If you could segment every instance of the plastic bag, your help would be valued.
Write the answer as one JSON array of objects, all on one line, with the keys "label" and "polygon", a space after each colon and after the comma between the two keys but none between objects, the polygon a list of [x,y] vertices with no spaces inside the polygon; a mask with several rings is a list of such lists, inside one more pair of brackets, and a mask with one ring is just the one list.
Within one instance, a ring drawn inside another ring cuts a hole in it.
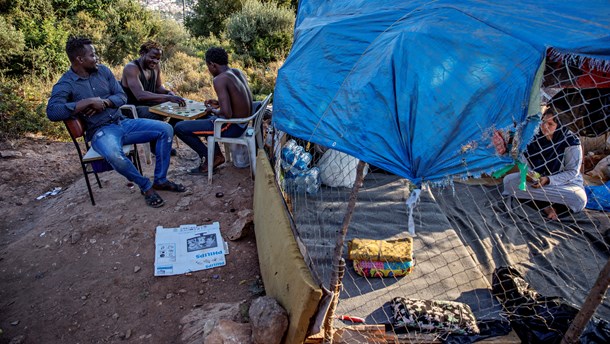
[{"label": "plastic bag", "polygon": [[[353,187],[356,179],[356,170],[359,160],[349,155],[329,148],[322,156],[317,164],[320,170],[320,177],[322,184],[332,187]],[[364,176],[366,176],[367,168],[364,168]]]}]

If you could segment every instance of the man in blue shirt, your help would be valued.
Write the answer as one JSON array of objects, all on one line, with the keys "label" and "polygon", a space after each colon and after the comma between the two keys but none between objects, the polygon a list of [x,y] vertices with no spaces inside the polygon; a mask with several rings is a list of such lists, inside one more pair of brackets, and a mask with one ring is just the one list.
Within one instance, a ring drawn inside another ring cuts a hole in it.
[{"label": "man in blue shirt", "polygon": [[[165,203],[155,190],[164,190],[182,193],[186,190],[184,186],[167,180],[166,176],[169,164],[173,133],[172,127],[165,122],[146,119],[127,119],[118,108],[126,103],[126,95],[112,73],[106,66],[97,64],[98,58],[90,39],[73,37],[67,40],[66,51],[72,66],[54,86],[47,107],[47,117],[53,121],[61,121],[73,117],[78,117],[85,123],[87,140],[91,142],[92,147],[118,172],[139,186],[148,205],[157,208]],[[156,139],[154,182],[141,175],[134,165],[124,154],[122,148],[123,144],[133,144],[149,142]]]}]

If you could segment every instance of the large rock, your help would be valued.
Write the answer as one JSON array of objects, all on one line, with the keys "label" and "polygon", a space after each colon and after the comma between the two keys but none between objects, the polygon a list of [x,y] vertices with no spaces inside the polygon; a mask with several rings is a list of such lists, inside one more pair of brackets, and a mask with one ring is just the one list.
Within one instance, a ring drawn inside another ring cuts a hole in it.
[{"label": "large rock", "polygon": [[234,221],[234,223],[230,225],[230,227],[228,230],[224,231],[229,239],[233,241],[237,240],[243,237],[248,234],[248,230],[253,226],[253,218],[254,214],[251,209],[245,209],[238,212],[238,219]]},{"label": "large rock", "polygon": [[264,296],[253,301],[249,310],[249,316],[252,327],[252,338],[254,344],[277,344],[281,343],[283,337],[288,327],[288,315],[285,309],[273,298],[268,296]]},{"label": "large rock", "polygon": [[220,319],[210,334],[204,339],[204,344],[250,344],[253,342],[251,341],[252,331],[249,323],[238,323],[230,320]]},{"label": "large rock", "polygon": [[186,344],[199,344],[203,343],[205,339],[212,331],[220,321],[224,319],[231,320],[238,320],[240,317],[240,303],[211,303],[195,309],[181,319],[182,330],[181,341]]}]

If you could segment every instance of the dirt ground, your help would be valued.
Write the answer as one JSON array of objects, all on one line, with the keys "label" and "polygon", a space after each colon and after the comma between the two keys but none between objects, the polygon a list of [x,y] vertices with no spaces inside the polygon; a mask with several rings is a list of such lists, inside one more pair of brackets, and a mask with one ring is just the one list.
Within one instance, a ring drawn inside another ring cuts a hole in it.
[{"label": "dirt ground", "polygon": [[[130,187],[127,180],[114,171],[100,174],[103,188],[92,186],[97,206],[91,205],[74,147],[71,142],[52,142],[39,138],[28,138],[20,141],[0,142],[0,201],[0,343],[113,343],[118,342],[179,343],[181,331],[180,319],[194,308],[210,302],[229,302],[250,301],[263,294],[254,234],[250,229],[242,239],[228,242],[227,266],[175,276],[154,277],[154,233],[157,226],[176,227],[182,224],[203,224],[219,221],[222,234],[238,220],[240,210],[252,209],[253,182],[247,169],[238,169],[226,163],[214,177],[213,185],[208,185],[206,177],[188,175],[186,171],[197,164],[195,153],[183,144],[178,147],[178,156],[172,158],[168,178],[188,186],[186,194],[159,192],[167,204],[158,210],[147,206],[137,187]],[[36,200],[41,195],[57,187],[63,188],[59,194]],[[146,176],[152,176],[154,163],[144,166]],[[217,192],[222,192],[224,197],[216,197]]]}]

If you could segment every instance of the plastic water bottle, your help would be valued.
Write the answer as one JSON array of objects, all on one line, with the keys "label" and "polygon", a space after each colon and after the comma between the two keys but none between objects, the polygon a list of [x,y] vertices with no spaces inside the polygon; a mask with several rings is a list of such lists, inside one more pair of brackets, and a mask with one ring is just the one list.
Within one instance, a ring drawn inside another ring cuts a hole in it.
[{"label": "plastic water bottle", "polygon": [[282,162],[287,164],[291,166],[293,162],[295,157],[296,152],[295,152],[297,145],[296,141],[291,139],[291,140],[287,141],[282,148],[281,153],[281,158]]},{"label": "plastic water bottle", "polygon": [[320,176],[320,171],[318,167],[313,167],[304,173],[305,176],[306,192],[311,195],[314,195],[319,191],[321,183]]},{"label": "plastic water bottle", "polygon": [[272,148],[273,138],[274,132],[274,128],[270,125],[269,125],[266,130],[266,135],[264,145],[268,148]]},{"label": "plastic water bottle", "polygon": [[294,164],[294,168],[298,170],[303,171],[307,170],[308,167],[310,162],[311,162],[312,158],[311,154],[307,152],[301,151],[299,155],[295,158]]},{"label": "plastic water bottle", "polygon": [[307,188],[306,181],[306,177],[305,173],[299,173],[294,180],[294,191],[299,194],[305,193]]}]

